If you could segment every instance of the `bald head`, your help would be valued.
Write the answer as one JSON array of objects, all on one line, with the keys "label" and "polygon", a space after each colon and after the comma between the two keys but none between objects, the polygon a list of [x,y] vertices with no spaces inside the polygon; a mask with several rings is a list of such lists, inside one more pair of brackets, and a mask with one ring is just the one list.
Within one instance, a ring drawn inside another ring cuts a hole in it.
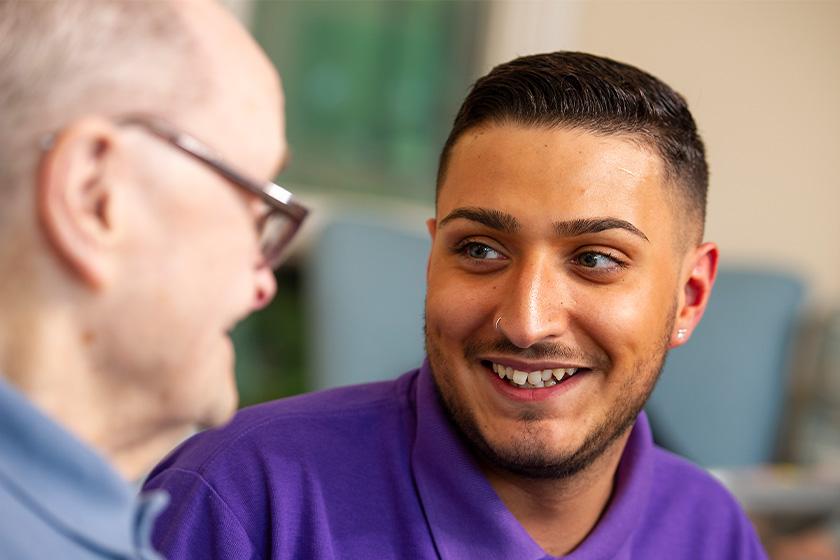
[{"label": "bald head", "polygon": [[[0,131],[0,190],[6,198],[13,183],[25,182],[32,175],[39,139],[84,115],[110,116],[143,111],[187,126],[190,131],[202,133],[191,126],[206,120],[202,114],[208,104],[220,105],[235,100],[261,112],[278,110],[276,99],[281,96],[278,76],[266,56],[236,19],[213,0],[163,0],[148,2],[112,0],[0,0]],[[233,128],[243,123],[231,122]]]},{"label": "bald head", "polygon": [[109,0],[0,0],[0,131],[0,187],[6,196],[11,183],[16,183],[23,168],[32,167],[39,136],[51,132],[77,117],[88,114],[104,115],[153,110],[163,116],[202,102],[206,75],[194,38],[185,22],[184,7],[172,2],[125,2]]}]

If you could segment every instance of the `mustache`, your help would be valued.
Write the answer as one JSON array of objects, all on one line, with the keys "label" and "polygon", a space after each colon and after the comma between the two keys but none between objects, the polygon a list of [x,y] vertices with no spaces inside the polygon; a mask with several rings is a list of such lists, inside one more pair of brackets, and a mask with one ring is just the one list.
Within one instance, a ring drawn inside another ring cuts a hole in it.
[{"label": "mustache", "polygon": [[611,360],[603,350],[593,351],[585,351],[562,344],[554,343],[538,343],[526,348],[520,348],[505,338],[500,338],[495,340],[487,341],[474,340],[466,343],[464,349],[464,356],[470,362],[482,355],[493,354],[500,354],[517,357],[526,360],[566,361],[576,363],[582,363],[593,369],[608,369],[611,364]]}]

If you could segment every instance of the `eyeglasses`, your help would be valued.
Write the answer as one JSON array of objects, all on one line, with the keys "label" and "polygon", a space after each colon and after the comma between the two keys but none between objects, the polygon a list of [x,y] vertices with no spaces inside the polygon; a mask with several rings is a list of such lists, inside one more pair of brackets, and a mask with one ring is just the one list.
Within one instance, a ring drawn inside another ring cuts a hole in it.
[{"label": "eyeglasses", "polygon": [[[115,119],[116,124],[123,126],[138,126],[192,157],[202,162],[230,182],[261,198],[268,206],[268,213],[261,217],[258,226],[261,250],[266,264],[273,269],[277,268],[283,260],[286,251],[310,211],[298,202],[290,191],[274,183],[255,180],[238,171],[218,157],[213,150],[192,136],[181,131],[160,118],[146,115],[129,115]],[[54,134],[42,139],[42,147],[50,148],[54,139]]]},{"label": "eyeglasses", "polygon": [[206,145],[190,135],[180,131],[162,119],[144,115],[129,115],[116,120],[117,124],[139,126],[208,166],[232,183],[261,198],[269,206],[269,212],[261,218],[259,225],[260,246],[266,264],[272,268],[277,268],[283,260],[285,251],[310,211],[297,201],[291,192],[275,183],[255,180],[238,171],[222,160]]}]

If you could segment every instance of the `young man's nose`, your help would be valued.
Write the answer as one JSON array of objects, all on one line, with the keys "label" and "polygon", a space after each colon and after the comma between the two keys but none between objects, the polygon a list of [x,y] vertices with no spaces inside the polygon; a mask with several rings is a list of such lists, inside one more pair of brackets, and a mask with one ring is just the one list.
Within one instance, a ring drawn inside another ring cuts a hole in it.
[{"label": "young man's nose", "polygon": [[541,342],[550,341],[562,335],[568,329],[569,315],[568,310],[564,306],[564,300],[568,300],[561,273],[557,269],[557,264],[549,258],[540,258],[524,264],[511,275],[494,323],[499,331],[511,342],[521,348],[527,348]]}]

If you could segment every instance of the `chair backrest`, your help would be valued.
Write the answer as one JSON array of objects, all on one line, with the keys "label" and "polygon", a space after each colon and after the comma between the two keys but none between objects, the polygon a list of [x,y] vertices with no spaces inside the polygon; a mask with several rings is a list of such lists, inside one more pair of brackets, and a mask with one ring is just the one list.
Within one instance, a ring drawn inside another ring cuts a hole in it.
[{"label": "chair backrest", "polygon": [[804,293],[802,282],[790,275],[768,271],[728,269],[721,267],[705,316],[687,344],[671,352],[653,395],[647,406],[657,439],[664,445],[704,466],[713,467],[739,466],[767,462],[773,458],[785,400],[792,347]]},{"label": "chair backrest", "polygon": [[818,387],[822,402],[840,412],[840,310],[835,310],[826,322],[823,336],[820,360],[820,378]]},{"label": "chair backrest", "polygon": [[424,354],[423,323],[426,266],[430,244],[428,236],[412,230],[404,229],[374,217],[339,215],[328,224],[308,251],[304,282],[310,347],[309,356],[314,388],[324,388],[391,378],[420,364]]}]

